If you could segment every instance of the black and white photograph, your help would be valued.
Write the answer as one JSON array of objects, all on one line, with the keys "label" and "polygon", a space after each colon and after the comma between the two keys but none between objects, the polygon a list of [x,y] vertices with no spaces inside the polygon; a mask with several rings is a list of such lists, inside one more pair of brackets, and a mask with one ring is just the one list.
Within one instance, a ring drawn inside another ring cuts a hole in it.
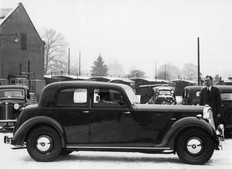
[{"label": "black and white photograph", "polygon": [[0,168],[16,169],[62,169],[66,168],[71,169],[81,168],[86,169],[139,169],[144,168],[171,169],[229,169],[232,165],[232,24],[232,0],[39,0],[0,0]]}]

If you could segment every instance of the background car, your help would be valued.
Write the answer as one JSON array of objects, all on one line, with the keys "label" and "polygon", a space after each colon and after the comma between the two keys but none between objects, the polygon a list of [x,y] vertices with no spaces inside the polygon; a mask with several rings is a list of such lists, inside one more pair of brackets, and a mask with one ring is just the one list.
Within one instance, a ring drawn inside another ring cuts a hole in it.
[{"label": "background car", "polygon": [[162,104],[169,105],[176,104],[176,99],[175,88],[170,86],[158,86],[153,88],[153,95],[157,95],[154,97],[153,97],[155,105],[156,104]]},{"label": "background car", "polygon": [[[225,132],[226,136],[230,136],[231,138],[232,132],[232,86],[228,85],[218,85],[214,86],[217,87],[220,91],[221,95],[222,105],[220,121],[225,127]],[[200,93],[203,86],[188,86],[187,88],[186,86],[183,92],[183,98],[182,103],[185,105],[198,105],[200,102]]]},{"label": "background car", "polygon": [[0,130],[11,129],[13,128],[16,122],[16,120],[19,115],[24,107],[29,104],[29,90],[27,86],[15,85],[3,85],[5,86],[0,86]]}]

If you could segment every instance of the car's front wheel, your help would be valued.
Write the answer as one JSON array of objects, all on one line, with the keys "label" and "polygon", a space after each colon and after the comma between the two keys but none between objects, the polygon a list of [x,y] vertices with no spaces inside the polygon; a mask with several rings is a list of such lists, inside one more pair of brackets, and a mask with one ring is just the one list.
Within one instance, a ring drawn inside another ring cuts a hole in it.
[{"label": "car's front wheel", "polygon": [[42,126],[34,129],[30,132],[26,140],[27,148],[27,150],[29,154],[34,160],[42,162],[46,162],[55,160],[60,154],[61,152],[61,140],[60,136],[58,132],[52,128],[48,126]]},{"label": "car's front wheel", "polygon": [[186,163],[193,164],[203,164],[207,162],[211,157],[214,151],[214,141],[212,137],[205,131],[201,129],[189,129],[180,134],[180,135],[177,141],[177,153],[180,159]]}]

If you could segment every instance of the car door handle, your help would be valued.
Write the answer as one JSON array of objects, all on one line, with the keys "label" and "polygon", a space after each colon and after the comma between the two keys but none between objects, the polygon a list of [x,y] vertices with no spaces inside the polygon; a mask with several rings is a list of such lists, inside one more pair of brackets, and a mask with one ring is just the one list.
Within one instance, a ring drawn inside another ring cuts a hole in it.
[{"label": "car door handle", "polygon": [[127,115],[129,114],[132,113],[128,111],[123,113]]},{"label": "car door handle", "polygon": [[171,121],[176,121],[176,118],[170,118]]},{"label": "car door handle", "polygon": [[87,110],[84,111],[82,111],[82,113],[87,114],[90,112]]}]

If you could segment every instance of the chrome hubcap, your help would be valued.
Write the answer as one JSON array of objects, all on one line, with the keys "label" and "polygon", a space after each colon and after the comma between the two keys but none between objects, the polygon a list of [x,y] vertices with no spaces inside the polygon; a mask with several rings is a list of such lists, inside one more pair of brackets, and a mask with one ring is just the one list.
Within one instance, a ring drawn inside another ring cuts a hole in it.
[{"label": "chrome hubcap", "polygon": [[44,136],[41,136],[37,139],[36,146],[37,149],[42,152],[46,152],[50,150],[52,146],[52,139],[48,136],[42,135]]},{"label": "chrome hubcap", "polygon": [[202,141],[200,139],[196,138],[190,138],[192,139],[188,140],[187,145],[187,150],[192,154],[198,154],[200,151],[201,153],[202,147],[203,149],[202,145]]}]

